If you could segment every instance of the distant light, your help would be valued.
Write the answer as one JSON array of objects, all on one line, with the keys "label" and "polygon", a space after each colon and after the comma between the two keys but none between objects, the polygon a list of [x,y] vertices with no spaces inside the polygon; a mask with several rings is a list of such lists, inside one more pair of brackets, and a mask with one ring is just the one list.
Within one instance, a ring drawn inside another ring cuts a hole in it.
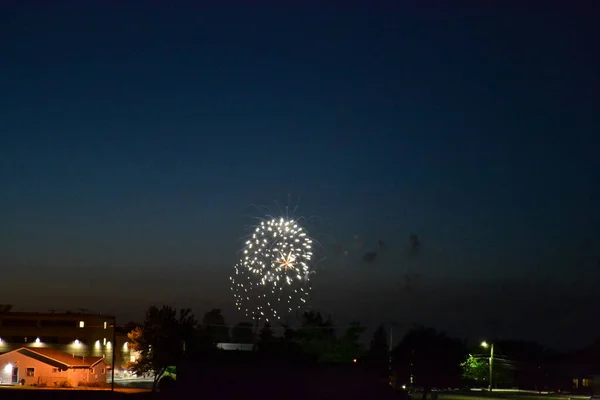
[{"label": "distant light", "polygon": [[482,347],[487,348],[489,346],[487,342],[486,341],[482,341],[481,344]]},{"label": "distant light", "polygon": [[106,329],[107,329],[107,324],[106,320],[103,324],[103,328]]},{"label": "distant light", "polygon": [[97,339],[94,345],[95,348],[99,348],[100,346],[100,341],[98,340]]},{"label": "distant light", "polygon": [[36,338],[35,342],[36,344],[40,344],[41,342],[40,338],[38,338],[40,337]]},{"label": "distant light", "polygon": [[85,326],[85,322],[83,321],[79,321],[79,328],[84,328]]},{"label": "distant light", "polygon": [[402,385],[402,389],[405,390],[406,390],[406,385]]},{"label": "distant light", "polygon": [[107,346],[106,345],[107,343],[107,339],[105,338],[103,338],[103,345]]},{"label": "distant light", "polygon": [[109,340],[106,344],[107,348],[110,348],[112,346],[110,341]]},{"label": "distant light", "polygon": [[353,359],[353,363],[357,363],[357,359]]},{"label": "distant light", "polygon": [[4,371],[6,373],[12,373],[13,369],[13,368],[12,364],[9,363],[5,366]]},{"label": "distant light", "polygon": [[75,339],[73,343],[75,345],[80,345],[80,341],[77,339]]},{"label": "distant light", "polygon": [[127,351],[128,349],[128,342],[125,342],[123,345],[123,350]]},{"label": "distant light", "polygon": [[0,344],[4,342],[3,341],[0,337]]}]

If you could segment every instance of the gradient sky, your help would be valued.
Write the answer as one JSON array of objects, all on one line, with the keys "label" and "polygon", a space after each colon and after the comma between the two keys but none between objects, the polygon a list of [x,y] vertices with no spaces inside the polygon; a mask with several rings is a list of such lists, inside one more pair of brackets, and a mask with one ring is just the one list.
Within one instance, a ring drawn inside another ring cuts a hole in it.
[{"label": "gradient sky", "polygon": [[[576,346],[596,335],[600,327],[590,327],[590,316],[597,312],[600,259],[599,79],[595,19],[593,9],[453,9],[431,1],[426,9],[414,6],[369,8],[242,8],[160,7],[147,2],[129,2],[130,6],[47,6],[32,3],[0,8],[0,258],[2,300],[23,311],[82,307],[116,314],[120,319],[140,318],[150,302],[193,307],[198,315],[212,307],[222,307],[229,322],[238,322],[227,283],[248,226],[269,209],[274,214],[297,206],[296,216],[307,217],[306,228],[320,242],[313,306],[331,313],[343,324],[355,318],[372,327],[381,321],[394,321],[401,330],[413,323],[426,323],[469,337],[518,336],[564,345],[558,338],[571,334]],[[406,255],[409,234],[418,233],[423,245],[419,254],[411,259]],[[374,263],[362,263],[362,254],[374,250],[379,239],[387,245]],[[405,274],[421,274],[413,290],[406,290]],[[349,250],[347,257],[333,250],[340,245]]]}]

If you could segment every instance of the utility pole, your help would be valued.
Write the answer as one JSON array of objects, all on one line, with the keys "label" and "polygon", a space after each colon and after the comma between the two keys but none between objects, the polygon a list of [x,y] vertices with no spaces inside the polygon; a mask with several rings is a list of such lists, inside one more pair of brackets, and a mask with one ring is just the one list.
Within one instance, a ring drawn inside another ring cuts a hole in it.
[{"label": "utility pole", "polygon": [[113,322],[113,331],[112,352],[112,358],[111,379],[111,391],[113,391],[114,393],[115,381],[115,369],[116,347],[117,346],[116,339],[116,317],[114,317]]},{"label": "utility pole", "polygon": [[392,368],[392,359],[393,339],[393,326],[390,326],[389,345],[389,360],[388,365],[390,374],[391,376]]},{"label": "utility pole", "polygon": [[491,343],[490,353],[489,364],[489,391],[492,392],[493,386],[493,367],[494,347],[494,343]]}]

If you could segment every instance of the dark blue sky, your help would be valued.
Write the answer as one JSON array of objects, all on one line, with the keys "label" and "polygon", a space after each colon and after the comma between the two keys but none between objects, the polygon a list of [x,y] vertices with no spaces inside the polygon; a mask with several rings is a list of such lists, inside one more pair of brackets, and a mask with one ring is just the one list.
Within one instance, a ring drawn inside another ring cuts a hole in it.
[{"label": "dark blue sky", "polygon": [[[585,285],[597,282],[600,265],[600,180],[598,157],[598,95],[600,88],[593,13],[581,10],[463,9],[433,6],[426,10],[408,6],[396,9],[301,9],[166,7],[5,7],[0,14],[0,266],[3,271],[3,293],[20,308],[79,307],[115,312],[125,318],[138,317],[148,303],[165,301],[194,307],[199,314],[212,306],[223,307],[230,320],[235,320],[227,280],[248,224],[261,215],[260,204],[278,212],[276,202],[299,207],[297,215],[310,217],[306,227],[321,244],[314,304],[343,320],[355,317],[373,325],[380,320],[434,323],[460,333],[515,335],[508,326],[524,324],[514,316],[526,301],[535,316],[550,313],[548,303],[558,296],[547,287],[586,293]],[[362,253],[372,250],[379,238],[388,244],[376,263],[361,265]],[[424,247],[416,260],[404,255],[412,232],[419,234]],[[404,274],[417,271],[422,275],[418,288],[407,294]],[[490,317],[478,308],[485,298],[507,315]],[[336,243],[352,249],[346,258],[331,250]],[[592,299],[578,299],[572,307],[587,311]],[[30,280],[31,294],[16,290],[24,280]],[[545,331],[537,321],[526,334]],[[449,310],[463,310],[451,319]],[[521,299],[507,306],[506,298]]]}]

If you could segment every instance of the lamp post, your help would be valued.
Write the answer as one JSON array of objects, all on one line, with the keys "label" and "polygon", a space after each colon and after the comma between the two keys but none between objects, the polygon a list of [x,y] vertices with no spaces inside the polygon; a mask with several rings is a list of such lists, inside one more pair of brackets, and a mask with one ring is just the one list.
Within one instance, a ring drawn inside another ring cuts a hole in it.
[{"label": "lamp post", "polygon": [[489,368],[489,389],[490,393],[492,391],[493,379],[493,367],[494,347],[494,343],[489,344],[485,341],[484,340],[481,344],[482,347],[486,348],[490,347]]}]

